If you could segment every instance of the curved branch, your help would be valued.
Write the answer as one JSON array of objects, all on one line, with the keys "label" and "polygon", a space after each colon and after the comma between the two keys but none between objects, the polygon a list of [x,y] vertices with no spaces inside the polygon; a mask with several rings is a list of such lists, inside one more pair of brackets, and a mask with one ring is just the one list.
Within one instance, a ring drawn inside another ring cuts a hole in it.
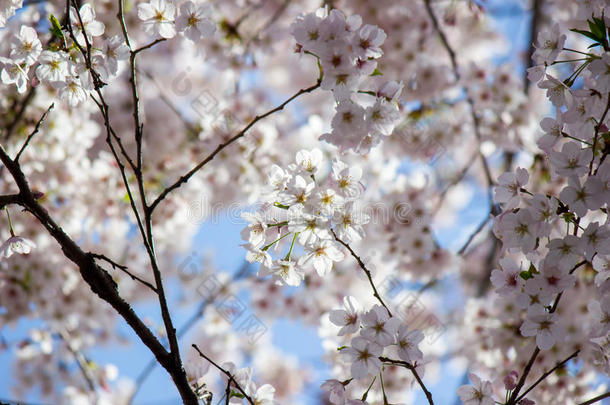
[{"label": "curved branch", "polygon": [[416,370],[416,366],[404,361],[396,360],[384,357],[379,357],[379,360],[385,363],[397,366],[401,366],[406,368],[410,370],[420,386],[424,393],[430,405],[434,405],[433,398],[431,393],[426,387],[423,381]]},{"label": "curved branch", "polygon": [[189,179],[214,158],[219,153],[225,148],[245,135],[248,130],[261,120],[276,112],[283,110],[285,106],[295,99],[304,94],[309,93],[320,87],[322,79],[321,73],[315,85],[300,90],[275,108],[255,117],[241,130],[235,135],[225,142],[218,145],[216,149],[197,165],[171,185],[164,189],[161,193],[152,203],[149,207],[150,214],[152,214],[159,203],[160,203],[173,191],[189,181]]},{"label": "curved branch", "polygon": [[374,297],[376,298],[387,311],[390,317],[392,316],[391,312],[388,306],[385,304],[377,290],[377,289],[373,281],[371,272],[366,266],[362,260],[353,250],[350,245],[338,238],[333,229],[331,228],[330,230],[336,241],[338,242],[346,248],[358,263],[360,267],[365,273],[372,288]]}]

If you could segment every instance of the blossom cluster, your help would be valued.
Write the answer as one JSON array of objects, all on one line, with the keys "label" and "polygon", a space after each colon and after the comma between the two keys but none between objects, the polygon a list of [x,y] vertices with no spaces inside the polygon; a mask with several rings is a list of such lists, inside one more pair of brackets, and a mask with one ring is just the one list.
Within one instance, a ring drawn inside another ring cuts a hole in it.
[{"label": "blossom cluster", "polygon": [[191,41],[196,42],[205,37],[211,36],[216,30],[216,26],[209,18],[211,11],[211,5],[207,3],[197,4],[189,0],[182,2],[176,16],[176,7],[173,2],[165,0],[151,0],[150,2],[138,4],[138,16],[142,21],[143,28],[148,34],[166,39],[173,38],[178,31]]},{"label": "blossom cluster", "polygon": [[[364,235],[363,225],[368,221],[367,215],[357,209],[356,200],[364,188],[360,182],[361,172],[357,167],[349,167],[338,159],[332,163],[332,171],[325,179],[321,179],[324,160],[323,153],[318,149],[297,151],[295,162],[284,169],[276,165],[272,166],[269,176],[269,190],[262,208],[253,214],[247,213],[241,215],[250,223],[242,232],[242,237],[249,242],[245,246],[248,251],[246,258],[251,262],[260,262],[259,276],[271,275],[279,283],[297,287],[302,281],[309,266],[313,268],[322,277],[332,270],[334,262],[342,260],[344,256],[339,243],[360,240]],[[269,251],[278,251],[281,240],[291,240],[289,250],[283,258],[273,258]],[[304,251],[299,257],[299,249]]]},{"label": "blossom cluster", "polygon": [[[479,306],[475,327],[492,322],[504,326],[507,331],[490,334],[493,341],[518,348],[521,365],[531,356],[534,360],[539,352],[520,347],[510,333],[519,332],[522,337],[534,337],[536,350],[547,354],[539,367],[548,369],[554,358],[556,363],[573,352],[600,371],[608,373],[610,326],[607,321],[610,310],[608,295],[608,263],[610,259],[610,227],[607,210],[610,199],[610,165],[608,159],[608,113],[610,102],[607,50],[580,52],[566,46],[567,34],[557,23],[539,32],[533,57],[537,65],[529,69],[528,76],[546,95],[553,107],[554,115],[539,122],[544,134],[537,140],[539,152],[530,168],[519,167],[500,176],[493,199],[501,206],[503,212],[494,218],[493,232],[502,243],[503,255],[499,261],[499,268],[492,271],[490,280],[495,289],[497,310],[485,311]],[[551,393],[554,398],[582,389],[575,386],[564,390],[562,378],[555,376],[542,384],[544,388],[528,396],[537,400],[523,398],[522,403],[547,402]],[[463,387],[458,392],[464,403],[493,403],[491,384],[473,376],[474,387]],[[560,58],[572,52],[585,55],[568,74],[555,67],[566,62]],[[593,6],[588,22],[589,28],[604,24],[602,7]],[[585,382],[592,370],[579,370],[580,381]],[[596,38],[591,32],[576,30],[578,34]],[[509,392],[516,386],[508,383],[505,388]]]},{"label": "blossom cluster", "polygon": [[[91,92],[102,83],[107,84],[118,76],[120,62],[129,59],[130,49],[121,35],[103,37],[105,32],[105,24],[97,19],[94,7],[90,4],[85,3],[77,10],[71,6],[69,15],[70,27],[60,27],[57,18],[51,17],[53,39],[43,48],[35,28],[28,26],[21,26],[19,33],[10,36],[9,54],[0,58],[1,69],[0,78],[5,85],[15,84],[19,93],[24,93],[27,89],[29,81],[34,85],[43,84],[57,90],[59,97],[73,107],[86,100]],[[175,7],[173,3],[162,0],[154,0],[149,3],[138,3],[138,16],[143,22],[142,27],[148,34],[160,36],[165,39],[174,37],[177,31],[194,42],[211,35],[216,31],[216,26],[209,18],[212,7],[208,4],[195,5],[191,0],[181,3],[179,15],[175,18]],[[35,72],[35,80],[30,73],[30,68]],[[89,43],[93,45],[89,51]]]},{"label": "blossom cluster", "polygon": [[[375,305],[366,312],[353,296],[346,296],[343,301],[344,308],[330,311],[329,316],[331,322],[341,328],[338,332],[339,337],[345,335],[351,338],[350,345],[339,348],[341,355],[350,366],[350,376],[355,379],[362,379],[370,375],[375,376],[381,372],[385,354],[391,357],[396,357],[414,367],[419,373],[423,374],[423,354],[419,347],[420,342],[424,339],[423,333],[416,329],[411,330],[400,319],[391,316],[388,310],[379,304]],[[363,403],[348,399],[344,388],[350,382],[342,383],[337,380],[329,380],[321,386],[330,392],[330,402],[336,405]]]},{"label": "blossom cluster", "polygon": [[[536,2],[544,18],[532,19],[533,63],[526,86],[520,71],[496,56],[507,47],[491,22],[495,9],[472,2],[336,0],[330,9],[307,13],[318,5],[309,1],[139,0],[135,2],[85,2],[71,8],[64,3],[6,0],[0,6],[0,124],[3,148],[12,158],[21,152],[19,163],[38,202],[82,250],[101,254],[94,260],[115,281],[119,295],[134,308],[157,295],[148,255],[137,233],[140,225],[130,206],[152,201],[193,168],[208,162],[157,205],[151,219],[155,255],[164,282],[181,290],[167,295],[171,316],[178,304],[200,307],[179,343],[186,376],[198,399],[218,401],[230,386],[229,402],[282,403],[300,403],[298,395],[318,382],[305,360],[276,349],[276,320],[289,318],[317,331],[333,378],[324,384],[332,404],[412,403],[421,392],[410,365],[434,393],[444,389],[447,364],[469,371],[471,383],[454,393],[467,405],[491,404],[513,393],[521,376],[529,393],[514,404],[583,403],[601,393],[600,375],[610,373],[608,211],[609,43],[602,35],[609,12],[604,0]],[[20,402],[37,389],[48,403],[145,403],[146,391],[97,358],[95,346],[124,343],[124,334],[114,330],[118,313],[94,294],[58,244],[29,212],[9,203],[12,218],[0,218],[3,242],[0,248],[0,326],[31,318],[37,325],[24,336],[8,327],[0,348],[14,354],[13,393]],[[247,261],[260,263],[259,276],[218,266],[211,255],[182,264],[194,235],[199,226],[261,202],[260,210],[244,215]],[[209,363],[196,354],[192,342],[235,378],[216,378]],[[1,170],[0,187],[9,202],[18,190],[9,172]],[[169,333],[158,319],[141,319],[162,344]],[[445,323],[439,340],[421,322],[429,317]],[[216,281],[219,296],[201,296],[207,276]],[[318,61],[320,83],[312,87],[313,64],[303,63],[311,58]],[[106,118],[95,108],[101,94],[110,111]],[[555,365],[577,352],[578,367]],[[484,194],[497,185],[489,208]],[[250,319],[263,335],[249,335]],[[297,94],[281,105],[277,96]],[[485,209],[480,227],[474,212]],[[538,353],[524,377],[532,353]],[[110,263],[125,264],[127,273]],[[496,217],[489,228],[489,211]]]},{"label": "blossom cluster", "polygon": [[[366,153],[380,142],[382,138],[391,135],[399,115],[397,103],[402,91],[403,84],[391,81],[383,83],[373,91],[359,88],[367,78],[378,73],[376,60],[384,54],[381,47],[387,36],[379,27],[369,24],[362,25],[362,18],[358,15],[345,16],[342,12],[336,9],[329,10],[324,8],[297,18],[291,26],[291,32],[297,42],[297,52],[314,54],[318,59],[322,75],[321,88],[332,92],[337,103],[330,133],[322,135],[320,139],[335,145],[343,150],[352,149],[360,153]],[[369,106],[363,106],[354,96],[359,93],[367,93],[375,99]]]}]

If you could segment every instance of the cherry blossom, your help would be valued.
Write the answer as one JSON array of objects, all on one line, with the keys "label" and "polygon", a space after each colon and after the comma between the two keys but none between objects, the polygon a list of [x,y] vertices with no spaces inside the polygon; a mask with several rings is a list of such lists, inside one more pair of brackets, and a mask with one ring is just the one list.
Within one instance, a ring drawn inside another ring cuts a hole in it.
[{"label": "cherry blossom", "polygon": [[152,0],[148,3],[142,3],[138,4],[138,16],[143,22],[144,30],[151,35],[157,35],[163,38],[173,38],[176,34],[176,28],[174,20],[176,12],[175,5],[165,0]]},{"label": "cherry blossom", "polygon": [[202,4],[196,5],[191,1],[185,1],[180,7],[179,14],[176,20],[176,29],[192,41],[197,42],[202,38],[212,36],[216,30],[216,26],[209,18],[212,12],[211,7],[207,4]]},{"label": "cherry blossom", "polygon": [[381,367],[381,363],[378,358],[382,352],[382,346],[376,343],[360,337],[356,337],[351,341],[351,345],[341,350],[341,354],[348,358],[351,363],[351,374],[353,378],[360,379],[365,377],[370,373],[375,374]]},{"label": "cherry blossom", "polygon": [[357,301],[355,297],[347,296],[343,298],[344,307],[345,309],[334,310],[330,311],[329,316],[331,322],[336,325],[341,327],[338,333],[339,337],[347,334],[354,333],[359,330],[362,316],[362,307]]},{"label": "cherry blossom", "polygon": [[473,384],[474,385],[464,385],[458,388],[457,392],[461,400],[464,405],[492,405],[495,403],[493,397],[493,389],[491,383],[482,379],[476,375],[471,373],[469,377]]},{"label": "cherry blossom", "polygon": [[527,316],[523,324],[521,325],[520,330],[523,336],[536,336],[536,344],[540,350],[549,350],[558,342],[560,342],[564,335],[563,329],[558,323],[557,314],[547,312],[541,305],[531,305],[527,311]]},{"label": "cherry blossom", "polygon": [[32,240],[19,236],[12,236],[4,242],[0,247],[0,257],[7,259],[13,255],[13,253],[24,254],[29,254],[36,245]]}]

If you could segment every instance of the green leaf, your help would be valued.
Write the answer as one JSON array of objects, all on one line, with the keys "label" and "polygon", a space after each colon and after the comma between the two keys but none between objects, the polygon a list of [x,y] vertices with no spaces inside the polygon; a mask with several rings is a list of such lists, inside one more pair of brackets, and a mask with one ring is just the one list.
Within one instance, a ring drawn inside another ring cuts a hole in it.
[{"label": "green leaf", "polygon": [[607,27],[606,29],[605,21],[602,13],[602,18],[597,18],[593,16],[592,15],[592,19],[596,27],[599,31],[601,33],[600,36],[605,37],[606,35]]},{"label": "green leaf", "polygon": [[383,74],[380,70],[376,68],[370,76],[372,77],[375,76],[382,76]]},{"label": "green leaf", "polygon": [[242,399],[246,397],[243,394],[232,390],[230,396],[231,397],[233,397],[242,398]]},{"label": "green leaf", "polygon": [[64,38],[64,35],[59,22],[57,18],[52,14],[51,15],[50,13],[49,20],[51,24],[50,32],[56,37],[62,40],[63,42]]},{"label": "green leaf", "polygon": [[530,279],[534,277],[529,271],[523,271],[519,273],[519,274],[522,279],[526,280]]},{"label": "green leaf", "polygon": [[275,205],[274,206],[279,208],[288,210],[290,207],[286,205],[284,205],[278,202],[277,202],[273,204]]},{"label": "green leaf", "polygon": [[578,33],[591,39],[597,42],[600,42],[600,40],[597,36],[592,33],[588,31],[581,30],[575,29],[570,29],[570,31]]},{"label": "green leaf", "polygon": [[591,33],[597,38],[600,39],[604,36],[605,36],[605,31],[602,26],[602,29],[594,22],[590,20],[587,20],[588,25]]},{"label": "green leaf", "polygon": [[575,217],[573,213],[571,212],[567,212],[563,214],[563,219],[568,223],[575,223]]}]

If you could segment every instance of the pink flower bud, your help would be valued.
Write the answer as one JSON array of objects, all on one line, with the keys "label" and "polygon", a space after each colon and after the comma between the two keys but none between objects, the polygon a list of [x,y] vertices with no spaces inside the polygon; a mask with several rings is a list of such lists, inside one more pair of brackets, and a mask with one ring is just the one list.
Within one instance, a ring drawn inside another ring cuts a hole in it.
[{"label": "pink flower bud", "polygon": [[516,386],[517,384],[518,374],[517,372],[513,370],[505,377],[503,381],[505,386],[506,390],[513,390]]}]

